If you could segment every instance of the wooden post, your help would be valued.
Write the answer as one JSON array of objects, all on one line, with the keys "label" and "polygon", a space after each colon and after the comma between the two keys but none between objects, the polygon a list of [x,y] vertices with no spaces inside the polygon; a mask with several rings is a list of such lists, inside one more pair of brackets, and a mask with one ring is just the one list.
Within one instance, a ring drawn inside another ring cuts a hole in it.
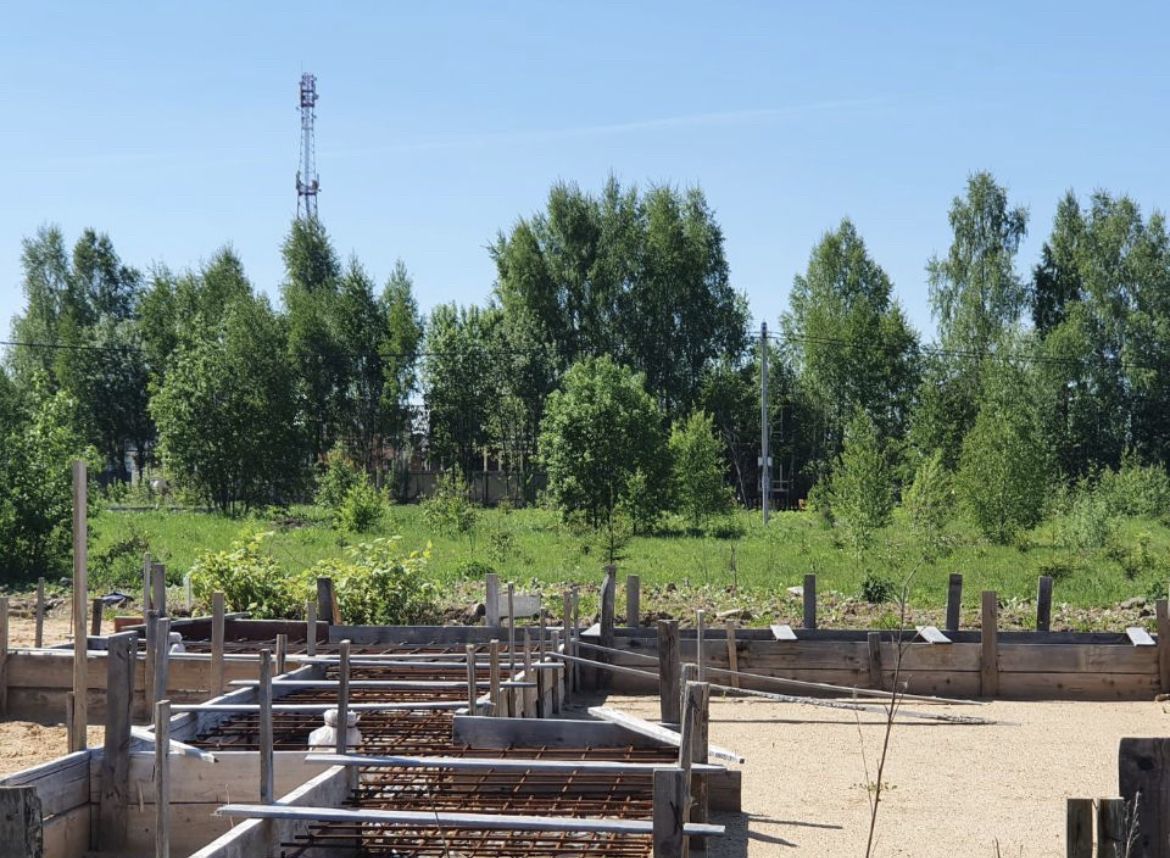
[{"label": "wooden post", "polygon": [[160,699],[155,692],[155,665],[157,649],[156,640],[158,617],[156,610],[151,609],[146,612],[144,620],[145,630],[145,653],[144,694],[147,717],[153,717],[155,703]]},{"label": "wooden post", "polygon": [[468,715],[476,715],[478,693],[476,671],[476,664],[475,645],[470,643],[465,645],[468,701]]},{"label": "wooden post", "polygon": [[680,723],[681,717],[680,712],[681,692],[679,684],[681,674],[678,623],[674,620],[658,620],[657,625],[657,636],[659,671],[660,705],[660,719],[663,723],[674,724]]},{"label": "wooden post", "polygon": [[339,669],[337,734],[336,753],[341,754],[348,754],[348,720],[349,698],[350,664],[350,653],[351,643],[348,639],[340,642],[339,653]]},{"label": "wooden post", "polygon": [[[536,681],[532,667],[529,631],[526,627],[523,631],[523,668],[526,682],[532,682]],[[524,688],[521,693],[524,700],[523,717],[531,718],[537,717],[536,706],[539,696],[538,689]]]},{"label": "wooden post", "polygon": [[1051,576],[1044,575],[1039,577],[1038,582],[1036,625],[1036,631],[1046,632],[1050,631],[1051,619],[1051,609],[1053,586],[1053,580]]},{"label": "wooden post", "polygon": [[[1130,858],[1126,842],[1126,804],[1124,799],[1116,798],[1103,798],[1098,800],[1097,829],[1097,858]],[[1170,850],[1170,844],[1166,844],[1162,850]]]},{"label": "wooden post", "polygon": [[687,704],[687,684],[696,682],[697,672],[697,668],[695,664],[691,663],[682,663],[680,671],[680,679],[678,684],[680,689],[680,698],[679,707],[680,717],[679,724],[681,732],[683,714]]},{"label": "wooden post", "polygon": [[144,622],[148,612],[153,608],[151,601],[151,584],[152,580],[151,571],[153,567],[151,553],[147,552],[144,554],[143,575],[143,592],[142,607]]},{"label": "wooden post", "polygon": [[6,595],[0,598],[0,716],[7,715],[8,679],[7,675],[8,671],[9,631],[9,599]]},{"label": "wooden post", "polygon": [[158,612],[160,617],[169,616],[167,604],[166,569],[162,563],[153,563],[151,571],[152,595],[152,608]]},{"label": "wooden post", "polygon": [[654,769],[653,775],[653,858],[684,858],[686,842],[683,832],[689,796],[687,773],[680,767]]},{"label": "wooden post", "polygon": [[71,691],[67,691],[66,696],[65,725],[67,738],[71,741],[74,734],[75,704],[74,700],[75,694]]},{"label": "wooden post", "polygon": [[628,628],[638,628],[641,624],[640,597],[640,577],[636,575],[628,575],[626,585],[627,606],[626,615],[626,623]]},{"label": "wooden post", "polygon": [[[680,741],[679,767],[688,774],[690,791],[689,821],[707,822],[707,782],[705,776],[691,774],[692,763],[706,763],[708,758],[708,724],[709,686],[702,682],[687,682],[685,686]],[[691,846],[701,845],[701,840],[693,839]]]},{"label": "wooden post", "polygon": [[310,600],[306,602],[306,655],[312,657],[316,655],[317,639],[317,605],[315,601]]},{"label": "wooden post", "polygon": [[1093,801],[1089,799],[1081,799],[1069,798],[1067,802],[1066,833],[1066,850],[1067,858],[1092,858],[1093,844]]},{"label": "wooden post", "polygon": [[72,466],[73,492],[73,613],[74,654],[73,665],[73,721],[68,746],[71,753],[87,749],[87,712],[88,666],[87,613],[88,599],[87,572],[87,548],[88,544],[87,521],[88,486],[85,460],[75,460]]},{"label": "wooden post", "polygon": [[705,612],[702,610],[696,610],[696,651],[695,662],[697,669],[697,681],[701,682],[705,682],[704,623]]},{"label": "wooden post", "polygon": [[960,626],[961,606],[963,579],[962,574],[952,573],[949,577],[946,617],[946,631],[958,631]]},{"label": "wooden post", "polygon": [[605,575],[601,595],[600,645],[613,648],[615,639],[616,565],[610,564],[605,567]]},{"label": "wooden post", "polygon": [[497,717],[501,714],[500,675],[499,640],[493,638],[489,644],[489,696],[493,705],[492,714]]},{"label": "wooden post", "polygon": [[155,726],[155,768],[154,775],[155,797],[155,858],[170,858],[170,777],[169,766],[170,744],[170,700],[161,700],[154,707]]},{"label": "wooden post", "polygon": [[501,617],[500,610],[500,601],[499,578],[498,573],[487,573],[485,580],[485,625],[492,628],[499,626]]},{"label": "wooden post", "polygon": [[[261,804],[271,804],[275,802],[274,787],[274,742],[272,708],[272,663],[270,650],[262,649],[259,655],[259,683],[257,687],[257,693],[259,729],[258,743],[259,747],[259,800]],[[346,732],[346,721],[339,719],[337,727],[339,737],[344,737]],[[337,753],[344,753],[344,738],[339,738]]]},{"label": "wooden post", "polygon": [[223,592],[213,592],[212,597],[211,659],[210,664],[210,692],[212,697],[222,695],[224,690],[225,625],[225,597]]},{"label": "wooden post", "polygon": [[509,663],[509,678],[514,678],[516,667],[516,660],[515,651],[516,647],[514,605],[514,583],[509,582],[507,586],[508,633]]},{"label": "wooden post", "polygon": [[539,604],[538,661],[544,661],[546,650],[545,646],[546,636],[546,612],[543,606],[543,597],[541,593],[538,597]]},{"label": "wooden post", "polygon": [[44,858],[42,804],[35,786],[18,786],[14,787],[0,787],[0,858]]},{"label": "wooden post", "polygon": [[99,824],[95,826],[96,846],[99,851],[117,852],[125,848],[128,832],[128,806],[130,802],[129,779],[130,749],[135,663],[134,655],[137,637],[132,631],[109,636],[107,646],[107,697],[104,746],[100,770]]},{"label": "wooden post", "polygon": [[1164,598],[1156,600],[1157,644],[1157,650],[1160,691],[1164,693],[1170,693],[1170,609],[1168,609],[1168,600]]},{"label": "wooden post", "polygon": [[278,633],[276,636],[275,659],[275,674],[279,676],[284,674],[288,650],[288,637],[287,633]]},{"label": "wooden post", "polygon": [[1120,743],[1118,760],[1120,793],[1123,800],[1129,802],[1137,822],[1136,842],[1131,855],[1135,858],[1167,858],[1170,854],[1170,738],[1123,738]]},{"label": "wooden post", "polygon": [[870,687],[881,690],[884,686],[882,672],[881,643],[881,636],[879,632],[868,632],[867,637],[868,659]]},{"label": "wooden post", "polygon": [[815,629],[817,625],[816,586],[816,574],[809,574],[804,577],[803,596],[803,624],[805,629]]},{"label": "wooden post", "polygon": [[725,621],[725,629],[729,667],[729,671],[733,674],[729,679],[729,683],[732,687],[739,688],[738,665],[738,657],[736,641],[736,630],[735,623],[731,620]]},{"label": "wooden post", "polygon": [[[573,600],[570,591],[566,590],[562,593],[563,611],[564,654],[569,655],[573,654],[571,645],[572,637],[570,626],[572,615],[571,605]],[[575,665],[571,662],[565,662],[565,693],[572,691]]]},{"label": "wooden post", "polygon": [[97,637],[101,635],[102,617],[104,604],[101,598],[94,597],[91,601],[91,622],[89,635]]},{"label": "wooden post", "polygon": [[998,643],[998,605],[996,591],[983,591],[982,596],[981,666],[981,697],[995,697],[999,690]]},{"label": "wooden post", "polygon": [[[580,629],[580,593],[577,585],[573,585],[571,589],[572,595],[572,609],[573,615],[571,648],[573,657],[579,658],[581,654],[579,645]],[[579,666],[574,666],[573,675],[575,689],[580,690],[582,683],[583,673]]]},{"label": "wooden post", "polygon": [[155,702],[167,698],[169,682],[170,617],[160,617],[156,620],[155,641],[154,676],[153,685],[155,697]]},{"label": "wooden post", "polygon": [[341,624],[339,608],[336,600],[332,578],[326,577],[317,577],[317,597],[319,618],[323,620],[328,624]]},{"label": "wooden post", "polygon": [[[567,664],[553,659],[554,663],[559,665],[559,669],[552,671],[552,705],[554,713],[559,713],[561,710],[564,692],[564,677]],[[554,629],[551,633],[550,647],[552,653],[560,652],[559,632]]]},{"label": "wooden post", "polygon": [[37,649],[43,647],[44,643],[45,595],[45,589],[44,578],[39,578],[36,593],[35,620],[34,645]]}]

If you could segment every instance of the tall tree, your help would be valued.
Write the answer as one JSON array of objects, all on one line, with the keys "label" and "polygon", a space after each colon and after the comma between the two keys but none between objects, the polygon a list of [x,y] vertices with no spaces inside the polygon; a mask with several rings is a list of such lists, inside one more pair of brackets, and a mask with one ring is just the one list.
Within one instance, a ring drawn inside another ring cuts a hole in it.
[{"label": "tall tree", "polygon": [[355,257],[350,262],[340,280],[333,313],[337,338],[344,360],[344,386],[339,393],[339,428],[350,456],[370,473],[374,471],[385,428],[382,407],[385,373],[382,354],[386,332],[384,314],[374,293],[374,283]]},{"label": "tall tree", "polygon": [[410,398],[417,386],[418,356],[424,333],[424,325],[413,292],[413,283],[404,263],[400,258],[385,285],[380,302],[385,321],[385,335],[381,342],[381,354],[383,373],[381,404],[387,437],[398,447],[400,456],[411,437],[412,413]]}]

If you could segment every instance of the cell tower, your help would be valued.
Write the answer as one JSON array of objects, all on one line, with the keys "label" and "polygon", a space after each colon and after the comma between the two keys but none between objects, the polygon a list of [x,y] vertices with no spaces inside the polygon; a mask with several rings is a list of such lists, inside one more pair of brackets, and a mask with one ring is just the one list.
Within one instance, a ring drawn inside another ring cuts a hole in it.
[{"label": "cell tower", "polygon": [[315,76],[305,72],[301,77],[299,87],[301,120],[300,167],[297,173],[296,187],[298,196],[297,218],[317,219],[317,196],[319,189],[319,179],[315,165],[315,105],[318,99]]}]

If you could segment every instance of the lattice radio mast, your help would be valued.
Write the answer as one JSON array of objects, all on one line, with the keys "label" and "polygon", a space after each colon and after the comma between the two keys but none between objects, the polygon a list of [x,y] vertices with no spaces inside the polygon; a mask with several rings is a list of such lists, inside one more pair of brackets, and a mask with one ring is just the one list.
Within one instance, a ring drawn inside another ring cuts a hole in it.
[{"label": "lattice radio mast", "polygon": [[300,166],[297,174],[296,186],[298,195],[297,208],[297,217],[316,220],[317,215],[317,196],[319,189],[319,178],[315,165],[315,105],[317,101],[316,80],[313,74],[305,73],[301,76],[299,88],[301,119]]}]

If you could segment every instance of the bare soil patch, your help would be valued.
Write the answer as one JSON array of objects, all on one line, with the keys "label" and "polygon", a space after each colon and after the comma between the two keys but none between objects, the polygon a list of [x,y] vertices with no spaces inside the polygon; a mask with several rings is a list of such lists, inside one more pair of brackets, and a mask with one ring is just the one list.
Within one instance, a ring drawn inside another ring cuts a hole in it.
[{"label": "bare soil patch", "polygon": [[[64,724],[46,726],[32,722],[16,721],[2,721],[0,725],[0,776],[6,775],[50,761],[68,753],[68,742]],[[104,738],[104,726],[90,726],[87,730],[88,744],[92,747],[100,746]]]},{"label": "bare soil patch", "polygon": [[[1161,703],[996,702],[983,706],[930,706],[929,711],[975,714],[999,721],[995,726],[968,726],[902,721],[895,726],[883,781],[886,789],[879,813],[876,855],[927,858],[950,855],[995,857],[997,840],[1004,858],[1055,858],[1065,855],[1065,800],[1069,797],[1097,798],[1117,795],[1117,753],[1120,738],[1165,735],[1170,719]],[[794,855],[803,858],[864,856],[869,814],[862,743],[873,778],[885,726],[878,715],[861,715],[861,726],[850,712],[757,700],[712,699],[710,740],[744,755],[743,808],[748,818],[720,815],[730,836],[711,844],[710,857]],[[611,696],[606,703],[649,719],[657,717],[657,699]]]}]

